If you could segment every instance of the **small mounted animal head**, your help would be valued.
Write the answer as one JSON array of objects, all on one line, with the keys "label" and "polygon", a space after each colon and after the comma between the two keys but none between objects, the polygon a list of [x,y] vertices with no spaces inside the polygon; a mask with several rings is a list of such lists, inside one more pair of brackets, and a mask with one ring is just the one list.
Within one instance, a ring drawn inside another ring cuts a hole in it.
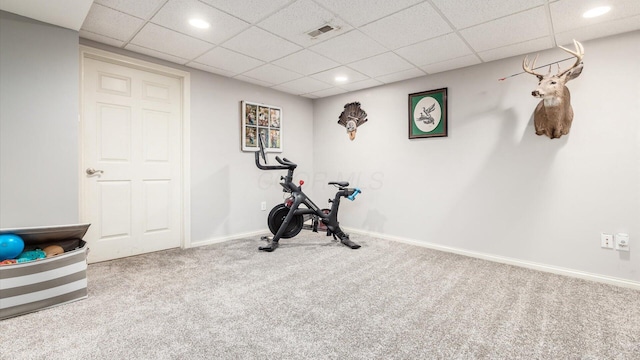
[{"label": "small mounted animal head", "polygon": [[345,105],[344,110],[339,117],[338,124],[345,126],[346,130],[349,135],[350,140],[354,140],[356,135],[357,127],[358,127],[368,121],[366,112],[360,108],[361,103],[357,102],[353,102]]},{"label": "small mounted animal head", "polygon": [[522,64],[524,71],[537,77],[539,81],[537,88],[531,92],[532,96],[542,99],[536,108],[534,115],[534,123],[537,135],[546,135],[552,139],[561,137],[569,132],[573,118],[573,111],[570,102],[570,93],[565,84],[569,81],[576,78],[581,74],[583,67],[584,48],[578,41],[574,40],[575,51],[570,50],[561,46],[559,47],[572,55],[577,59],[571,67],[561,72],[558,65],[558,74],[552,74],[550,66],[549,72],[545,75],[534,72],[535,65],[538,55],[530,64],[527,56],[525,57]]}]

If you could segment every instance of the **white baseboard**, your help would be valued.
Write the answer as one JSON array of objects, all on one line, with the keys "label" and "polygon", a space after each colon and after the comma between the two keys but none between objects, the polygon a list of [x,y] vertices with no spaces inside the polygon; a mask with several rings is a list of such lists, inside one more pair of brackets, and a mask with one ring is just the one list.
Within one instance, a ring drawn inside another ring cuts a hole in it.
[{"label": "white baseboard", "polygon": [[602,283],[628,288],[636,290],[640,290],[640,282],[596,274],[544,264],[488,254],[435,244],[418,240],[365,231],[351,228],[343,228],[351,233],[373,237],[422,247],[436,250],[495,262],[561,275]]},{"label": "white baseboard", "polygon": [[259,230],[247,233],[237,234],[216,238],[204,240],[196,242],[192,242],[186,247],[189,248],[202,246],[220,243],[238,239],[249,238],[262,235],[269,233],[269,229],[262,229],[264,230]]}]

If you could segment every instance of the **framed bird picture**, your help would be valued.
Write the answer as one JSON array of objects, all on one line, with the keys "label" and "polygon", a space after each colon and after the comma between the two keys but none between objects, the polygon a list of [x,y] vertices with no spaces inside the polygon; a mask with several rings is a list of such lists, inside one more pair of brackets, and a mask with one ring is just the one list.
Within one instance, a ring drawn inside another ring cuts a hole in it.
[{"label": "framed bird picture", "polygon": [[242,137],[241,142],[242,150],[253,152],[258,151],[258,136],[261,136],[264,142],[266,152],[282,152],[282,109],[281,107],[245,101],[241,102],[242,111],[241,128]]},{"label": "framed bird picture", "polygon": [[409,139],[419,138],[440,137],[448,137],[448,131],[447,94],[447,87],[439,89],[410,94],[408,99],[409,111],[409,122],[408,127],[409,135]]}]

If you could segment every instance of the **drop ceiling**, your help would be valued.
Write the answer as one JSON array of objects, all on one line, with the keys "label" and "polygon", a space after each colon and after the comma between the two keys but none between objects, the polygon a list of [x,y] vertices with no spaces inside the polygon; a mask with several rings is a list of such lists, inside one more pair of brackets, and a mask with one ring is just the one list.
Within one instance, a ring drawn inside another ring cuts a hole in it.
[{"label": "drop ceiling", "polygon": [[[319,98],[519,55],[531,53],[571,43],[573,38],[584,41],[640,29],[640,0],[378,0],[94,0],[79,30],[81,37],[220,75],[311,98]],[[585,20],[581,15],[590,8],[604,4],[612,7],[610,12],[600,17]],[[188,24],[190,18],[204,19],[212,25],[207,29],[198,29]],[[314,37],[307,34],[327,25],[334,29]],[[348,77],[347,81],[335,82],[337,76]],[[1,0],[5,2],[21,2],[17,0]],[[33,0],[42,3],[50,3],[46,0]]]}]

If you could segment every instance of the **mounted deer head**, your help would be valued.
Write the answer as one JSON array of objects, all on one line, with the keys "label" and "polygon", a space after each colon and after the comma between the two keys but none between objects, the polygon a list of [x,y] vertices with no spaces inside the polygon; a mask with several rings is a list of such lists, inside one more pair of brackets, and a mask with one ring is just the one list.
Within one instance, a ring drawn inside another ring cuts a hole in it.
[{"label": "mounted deer head", "polygon": [[534,113],[534,124],[537,135],[545,135],[552,139],[561,137],[569,132],[573,118],[573,111],[570,102],[570,93],[565,84],[569,81],[577,77],[581,74],[583,67],[582,61],[584,54],[584,48],[580,42],[573,40],[576,50],[575,52],[561,46],[560,48],[576,57],[575,63],[569,68],[563,71],[558,67],[558,73],[551,75],[551,65],[546,76],[533,71],[538,54],[531,64],[526,56],[522,64],[524,71],[536,76],[539,80],[538,87],[531,94],[535,97],[542,99],[537,106]]}]

